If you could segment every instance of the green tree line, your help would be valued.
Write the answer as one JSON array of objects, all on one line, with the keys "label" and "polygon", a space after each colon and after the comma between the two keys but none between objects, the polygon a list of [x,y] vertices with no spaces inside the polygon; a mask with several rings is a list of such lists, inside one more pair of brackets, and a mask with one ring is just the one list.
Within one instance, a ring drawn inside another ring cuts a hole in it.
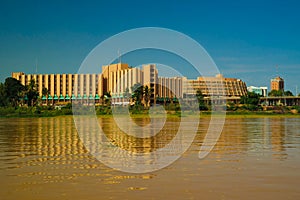
[{"label": "green tree line", "polygon": [[0,83],[0,106],[3,107],[7,107],[12,106],[10,107],[15,107],[26,104],[29,106],[35,106],[37,102],[39,94],[37,90],[36,89],[36,85],[34,80],[31,80],[28,85],[22,85],[21,82],[13,78],[9,77],[10,78],[6,78],[4,83]]},{"label": "green tree line", "polygon": [[[22,82],[10,77],[6,78],[4,83],[0,83],[0,107],[17,108],[27,105],[27,107],[33,107],[37,108],[42,106],[38,106],[39,98],[39,94],[37,90],[37,86],[34,80],[32,80],[25,86],[20,83]],[[132,94],[129,93],[129,89],[127,87],[123,95],[124,98],[134,103],[131,107],[131,111],[141,111],[148,110],[150,106],[151,98],[153,91],[152,89],[139,83],[138,83],[131,87]],[[239,103],[235,104],[231,102],[227,102],[227,111],[245,110],[256,111],[261,109],[261,106],[259,105],[260,95],[253,92],[249,92],[244,96],[242,96]],[[99,107],[100,113],[111,113],[110,107],[111,101],[111,96],[110,92],[109,92],[102,96],[101,95],[102,104],[100,109]],[[196,95],[199,105],[199,109],[202,111],[207,111],[211,110],[211,106],[208,102],[204,100],[204,96],[200,90],[196,91]],[[180,106],[173,102],[173,98],[170,98],[170,101],[168,103],[164,102],[164,106],[165,106],[167,110],[180,110]],[[272,90],[269,94],[269,96],[293,96],[292,92],[288,91],[278,91]],[[42,95],[46,97],[46,104],[48,105],[48,100],[49,90],[43,87],[42,91]],[[44,109],[50,109],[50,107],[46,106],[48,107]],[[69,109],[71,110],[71,106]]]},{"label": "green tree line", "polygon": [[[276,90],[272,90],[272,91],[268,93],[268,96],[276,97],[277,96],[294,96],[292,92],[290,91]],[[298,95],[299,97],[300,95],[300,94]]]}]

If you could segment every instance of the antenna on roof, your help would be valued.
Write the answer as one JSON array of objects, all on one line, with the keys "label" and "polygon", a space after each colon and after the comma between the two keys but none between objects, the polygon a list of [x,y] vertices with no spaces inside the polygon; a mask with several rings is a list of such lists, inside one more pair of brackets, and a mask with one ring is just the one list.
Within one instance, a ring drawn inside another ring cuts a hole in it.
[{"label": "antenna on roof", "polygon": [[279,76],[278,69],[278,65],[276,65],[276,76]]}]

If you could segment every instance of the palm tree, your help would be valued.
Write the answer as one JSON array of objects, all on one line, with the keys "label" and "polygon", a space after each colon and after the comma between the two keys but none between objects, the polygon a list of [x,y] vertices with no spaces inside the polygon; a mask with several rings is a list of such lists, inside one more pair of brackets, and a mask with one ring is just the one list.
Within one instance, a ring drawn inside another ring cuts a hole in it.
[{"label": "palm tree", "polygon": [[150,88],[147,86],[145,86],[144,89],[144,98],[145,106],[147,109],[149,105],[152,92],[151,88]]},{"label": "palm tree", "polygon": [[134,99],[135,105],[141,105],[143,98],[144,93],[144,89],[143,85],[139,84],[141,83],[137,83],[133,85],[131,89],[133,93],[132,96],[133,101]]},{"label": "palm tree", "polygon": [[107,92],[104,94],[105,102],[106,105],[110,105],[111,103],[111,95],[110,91],[108,92]]},{"label": "palm tree", "polygon": [[25,100],[26,92],[27,91],[23,90],[19,92],[18,95],[19,96],[21,100],[20,101],[21,106],[23,106],[25,104]]},{"label": "palm tree", "polygon": [[44,87],[42,89],[42,95],[46,97],[46,104],[48,107],[48,97],[50,93],[48,89]]},{"label": "palm tree", "polygon": [[102,106],[104,105],[105,97],[104,95],[100,95],[102,96],[100,97]]},{"label": "palm tree", "polygon": [[33,79],[31,79],[29,83],[29,85],[27,85],[27,89],[26,92],[28,100],[28,106],[33,106],[37,100],[39,95],[37,90],[36,89],[37,85],[35,84],[35,80]]},{"label": "palm tree", "polygon": [[196,97],[198,101],[199,109],[202,110],[206,110],[207,108],[206,103],[205,105],[204,97],[201,91],[201,90],[198,89],[196,93]]}]

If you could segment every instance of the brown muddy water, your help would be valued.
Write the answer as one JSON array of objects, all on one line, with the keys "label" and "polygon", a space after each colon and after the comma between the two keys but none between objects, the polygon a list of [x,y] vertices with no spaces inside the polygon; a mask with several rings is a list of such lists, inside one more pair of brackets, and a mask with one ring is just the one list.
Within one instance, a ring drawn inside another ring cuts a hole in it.
[{"label": "brown muddy water", "polygon": [[[13,199],[31,200],[36,199],[73,199],[176,199],[300,199],[300,118],[275,118],[271,117],[249,118],[227,118],[221,137],[209,155],[202,160],[198,158],[199,149],[203,141],[208,124],[209,118],[201,118],[199,130],[190,148],[174,163],[158,171],[140,174],[135,174],[118,171],[110,168],[100,162],[89,153],[78,136],[72,116],[66,117],[40,118],[0,119],[0,200]],[[115,127],[113,118],[99,118],[99,122],[106,132],[107,136],[113,140],[115,145],[120,146],[129,151],[161,148],[155,142],[145,143],[132,139],[127,139],[115,132],[110,134]],[[156,141],[160,144],[169,142],[174,136],[174,126]],[[134,119],[139,123],[143,123],[144,119]],[[174,118],[174,123],[179,119]]]}]

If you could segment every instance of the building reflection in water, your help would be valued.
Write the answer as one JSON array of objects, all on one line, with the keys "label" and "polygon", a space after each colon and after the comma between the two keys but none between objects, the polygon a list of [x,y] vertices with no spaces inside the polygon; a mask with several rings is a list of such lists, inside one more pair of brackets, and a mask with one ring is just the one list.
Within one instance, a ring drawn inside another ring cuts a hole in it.
[{"label": "building reflection in water", "polygon": [[[247,142],[248,138],[247,134],[245,130],[245,124],[243,124],[240,120],[242,119],[227,119],[225,122],[222,132],[218,140],[211,153],[211,156],[213,156],[218,160],[223,160],[225,159],[224,155],[236,155],[241,153],[242,152],[246,152],[248,149],[248,144]],[[206,118],[201,119],[201,121],[199,127],[199,133],[196,138],[197,144],[198,142],[201,146],[209,126],[210,119],[205,117]],[[234,161],[238,161],[239,157],[230,157],[229,160]]]},{"label": "building reflection in water", "polygon": [[[168,118],[162,130],[155,134],[154,129],[150,129],[150,135],[154,136],[142,138],[140,137],[135,137],[131,135],[126,134],[125,132],[121,131],[119,127],[117,127],[112,118],[104,118],[99,120],[101,126],[104,132],[111,143],[127,151],[135,153],[149,153],[157,150],[164,147],[173,139],[177,132],[180,124],[180,120],[175,118]],[[133,118],[134,122],[139,125],[143,125],[148,124],[150,118]],[[154,120],[160,120],[159,118],[157,119],[151,119]]]},{"label": "building reflection in water", "polygon": [[[263,118],[249,119],[245,119],[247,120],[249,124],[254,123],[256,125],[248,126],[254,130],[250,132],[248,127],[248,134],[252,136],[251,142],[252,146],[254,145],[258,146],[254,149],[257,151],[261,151],[261,149],[265,150],[261,153],[263,153],[271,149],[272,155],[275,159],[280,159],[278,160],[286,159],[287,155],[285,147],[285,137],[287,132],[286,132],[288,124],[287,123],[288,118],[280,118],[272,117],[268,118]],[[262,141],[259,140],[260,137],[262,137]]]},{"label": "building reflection in water", "polygon": [[[102,182],[106,184],[114,184],[119,182],[123,179],[139,178],[142,179],[150,179],[155,175],[151,174],[133,175],[117,175],[114,170],[106,167],[90,155],[77,134],[72,117],[57,117],[53,118],[37,118],[32,121],[29,119],[18,119],[17,126],[13,127],[16,135],[8,137],[9,143],[6,152],[14,152],[13,156],[8,156],[10,161],[6,168],[15,169],[15,174],[20,177],[33,178],[34,180],[28,184],[36,183],[59,182],[75,179],[84,176],[100,177]],[[111,133],[111,138],[119,139],[126,143],[127,142],[132,143],[127,146],[123,144],[124,148],[134,148],[147,150],[150,144],[137,142],[129,139],[121,138],[115,133]],[[86,134],[86,137],[90,137],[91,144],[97,149],[98,137],[93,137],[89,134]],[[85,124],[88,132],[94,126]],[[141,145],[148,146],[145,148],[141,148]],[[111,127],[108,123],[106,126]]]},{"label": "building reflection in water", "polygon": [[[18,169],[22,171],[10,172],[22,176],[31,177],[36,175],[40,177],[42,182],[53,181],[62,181],[68,179],[73,179],[83,176],[101,176],[103,181],[107,181],[108,184],[119,182],[122,178],[127,179],[131,177],[126,176],[114,175],[115,171],[105,166],[96,160],[87,150],[85,146],[88,145],[88,149],[93,153],[97,152],[107,156],[123,156],[110,153],[101,150],[101,144],[113,148],[117,147],[134,154],[145,153],[150,153],[158,150],[164,147],[173,140],[177,132],[180,121],[178,118],[168,118],[167,122],[162,130],[154,136],[146,138],[136,138],[126,134],[119,130],[112,118],[98,118],[99,124],[105,132],[105,136],[99,136],[96,131],[98,124],[96,125],[88,121],[82,121],[82,127],[86,132],[83,138],[79,138],[72,117],[56,117],[54,118],[16,119],[12,127],[7,119],[7,126],[11,134],[6,134],[1,133],[2,153],[1,159],[6,160],[6,167],[2,164],[1,168]],[[225,154],[230,154],[241,155],[252,152],[265,153],[271,153],[271,157],[282,160],[288,158],[287,149],[287,145],[293,145],[295,142],[295,131],[300,130],[299,120],[291,118],[271,118],[239,118],[227,119],[222,134],[213,151],[214,155],[221,158]],[[202,118],[200,122],[199,130],[194,142],[193,146],[198,148],[202,144],[209,122],[209,118]],[[148,118],[136,118],[136,123],[142,125],[149,123]],[[145,174],[132,176],[140,178],[152,178],[154,174]],[[104,137],[108,138],[108,142],[103,144]],[[182,140],[175,144],[179,146],[182,145]],[[28,168],[34,166],[39,167],[32,170]],[[84,147],[82,140],[86,141]]]},{"label": "building reflection in water", "polygon": [[[213,150],[216,157],[221,157],[225,154],[237,154],[241,155],[242,152],[247,153],[254,153],[254,154],[258,152],[263,153],[272,151],[271,156],[276,159],[282,160],[287,158],[286,145],[292,141],[286,141],[289,134],[292,135],[294,131],[300,128],[300,127],[292,127],[297,125],[292,118],[281,118],[273,117],[267,118],[230,118],[226,120],[222,133],[216,145]],[[196,142],[201,145],[208,127],[209,119],[203,118],[201,121],[199,128],[199,133],[196,138]]]},{"label": "building reflection in water", "polygon": [[[191,130],[190,126],[185,126],[184,133],[179,134],[178,131],[182,125],[191,122],[182,122],[180,118],[168,117],[165,119],[160,117],[150,119],[158,122],[165,121],[165,122],[161,130],[156,133],[155,127],[148,129],[140,129],[139,138],[122,131],[114,120],[114,118],[98,118],[97,121],[89,117],[82,117],[75,119],[79,134],[89,152],[102,162],[111,167],[129,172],[144,172],[157,170],[161,166],[165,166],[173,160],[179,158],[184,149],[188,146],[186,141],[192,141],[189,137],[194,136],[189,133]],[[148,118],[133,118],[136,124],[144,126],[150,123]],[[126,128],[130,128],[127,130],[135,130],[136,126],[131,124]],[[100,134],[102,129],[104,134]]]},{"label": "building reflection in water", "polygon": [[279,159],[282,160],[287,158],[287,155],[285,145],[285,139],[287,132],[287,119],[285,118],[273,118],[272,120],[271,118],[270,129],[271,137],[270,137],[272,149],[273,154],[272,155],[275,159]]}]

